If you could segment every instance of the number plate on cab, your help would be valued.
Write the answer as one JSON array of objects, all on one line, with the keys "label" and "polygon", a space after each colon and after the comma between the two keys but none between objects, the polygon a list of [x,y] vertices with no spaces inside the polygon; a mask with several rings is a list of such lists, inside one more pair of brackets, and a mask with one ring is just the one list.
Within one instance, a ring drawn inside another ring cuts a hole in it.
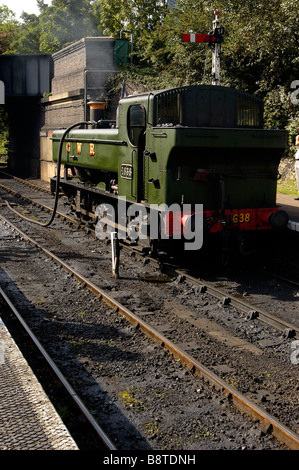
[{"label": "number plate on cab", "polygon": [[128,164],[122,164],[121,167],[121,178],[128,179],[132,179],[133,175],[133,170],[132,165]]}]

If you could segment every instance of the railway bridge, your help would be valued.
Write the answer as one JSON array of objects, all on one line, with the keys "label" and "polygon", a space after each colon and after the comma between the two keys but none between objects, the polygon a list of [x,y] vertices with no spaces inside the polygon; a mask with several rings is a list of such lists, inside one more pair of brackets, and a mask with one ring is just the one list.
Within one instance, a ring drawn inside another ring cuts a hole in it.
[{"label": "railway bridge", "polygon": [[39,129],[43,123],[43,114],[41,108],[41,100],[44,94],[50,92],[53,73],[53,62],[50,54],[20,54],[15,55],[0,55],[0,78],[3,89],[2,100],[8,115],[9,137],[8,162],[10,169],[19,173],[25,176],[33,175],[38,177],[40,152],[39,143]]},{"label": "railway bridge", "polygon": [[56,167],[52,161],[52,145],[51,138],[53,130],[66,127],[74,122],[89,119],[89,101],[106,101],[109,90],[107,83],[110,77],[118,71],[118,64],[127,62],[128,40],[109,37],[90,37],[79,40],[52,54],[28,54],[0,55],[0,95],[2,91],[2,101],[8,114],[9,135],[8,166],[10,170],[25,177],[35,177],[47,180],[54,175]]}]

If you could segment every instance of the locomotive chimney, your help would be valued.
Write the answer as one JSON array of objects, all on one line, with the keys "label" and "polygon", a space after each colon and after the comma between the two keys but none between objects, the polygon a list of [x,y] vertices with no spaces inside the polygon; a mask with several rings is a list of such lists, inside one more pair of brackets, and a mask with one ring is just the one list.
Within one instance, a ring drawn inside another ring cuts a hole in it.
[{"label": "locomotive chimney", "polygon": [[106,107],[106,102],[96,101],[90,101],[86,104],[88,104],[90,108],[90,120],[92,121],[96,121],[96,122],[104,118],[104,111]]}]

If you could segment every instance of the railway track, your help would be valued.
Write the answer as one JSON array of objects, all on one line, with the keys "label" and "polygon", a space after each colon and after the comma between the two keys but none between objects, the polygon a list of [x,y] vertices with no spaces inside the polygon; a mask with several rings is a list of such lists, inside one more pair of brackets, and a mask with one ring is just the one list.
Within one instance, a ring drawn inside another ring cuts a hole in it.
[{"label": "railway track", "polygon": [[[91,429],[93,442],[97,449],[106,450],[116,450],[116,448],[108,436],[103,430],[99,424],[94,418],[80,397],[76,392],[50,355],[30,328],[14,304],[1,287],[0,290],[0,304],[5,305],[9,312],[5,315],[12,315],[18,322],[33,345],[38,354],[40,354],[50,370],[54,375],[64,391],[72,401],[79,413],[79,418],[77,415],[75,419],[80,421],[80,417],[84,419],[88,424],[90,430],[86,431],[90,433]],[[85,433],[87,428],[83,428]],[[2,318],[4,313],[2,310]],[[61,394],[61,390],[59,390],[59,394]],[[22,342],[25,341],[23,337]]]},{"label": "railway track", "polygon": [[[100,297],[122,316],[126,317],[138,330],[143,332],[162,346],[170,351],[172,355],[186,365],[187,369],[209,383],[215,388],[228,397],[230,402],[260,421],[276,437],[287,446],[291,448],[297,448],[298,444],[298,435],[290,430],[284,424],[280,424],[278,420],[251,401],[211,370],[202,364],[183,349],[179,347],[158,330],[140,318],[145,315],[148,318],[154,318],[151,311],[141,312],[141,317],[135,314],[121,303],[115,300],[102,289],[85,277],[80,274],[74,273],[72,268],[62,261],[63,268],[77,278],[80,283],[86,285],[95,294]],[[41,250],[48,256],[50,255],[55,262],[60,262],[57,256],[37,244],[38,249]],[[205,295],[210,287],[198,280],[199,283],[198,288],[201,293]],[[19,231],[20,236],[31,243],[35,242],[24,233]],[[226,306],[230,303],[225,296],[224,302],[222,294],[220,298],[216,297]],[[186,320],[187,313],[181,309],[180,314],[180,319]],[[179,274],[184,281],[188,278],[184,272]],[[178,310],[180,309],[172,304],[170,308]],[[194,285],[194,279],[188,279]],[[14,230],[19,230],[16,226]],[[193,326],[197,323],[193,321]],[[156,317],[153,322],[156,322]]]},{"label": "railway track", "polygon": [[[150,257],[145,257],[144,253],[138,248],[122,243],[122,246],[134,254],[142,257],[142,259],[151,263],[169,276],[179,277],[189,283],[198,287],[201,292],[206,292],[210,295],[226,304],[235,307],[241,312],[253,318],[256,318],[261,321],[276,328],[288,337],[298,337],[299,331],[299,326],[295,325],[280,318],[263,309],[243,298],[241,299],[233,295],[228,295],[226,291],[216,286],[216,284],[200,277],[187,268],[183,270],[172,265],[168,262],[163,262]],[[264,271],[263,273],[278,279],[287,284],[299,288],[299,282],[269,271]],[[57,216],[76,226],[81,226],[82,223],[66,213],[65,209],[61,206],[61,210],[57,212]],[[46,205],[39,201],[31,199],[32,203],[43,210],[51,213],[52,209],[49,205]],[[44,186],[39,186],[38,184],[28,183],[29,187],[36,191],[43,191],[50,195],[52,193]],[[10,192],[20,198],[26,198],[14,190],[0,183],[0,188]],[[13,176],[14,181],[19,182],[22,186],[27,185],[26,181]],[[90,227],[83,225],[83,227],[86,231],[95,233]]]}]

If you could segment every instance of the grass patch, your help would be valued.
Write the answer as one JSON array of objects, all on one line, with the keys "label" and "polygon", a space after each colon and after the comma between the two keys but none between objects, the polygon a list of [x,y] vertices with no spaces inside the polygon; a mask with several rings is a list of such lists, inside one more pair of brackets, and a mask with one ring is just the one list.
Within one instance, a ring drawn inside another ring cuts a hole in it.
[{"label": "grass patch", "polygon": [[297,196],[298,195],[298,191],[296,178],[292,179],[279,180],[277,184],[277,192],[281,194]]}]

